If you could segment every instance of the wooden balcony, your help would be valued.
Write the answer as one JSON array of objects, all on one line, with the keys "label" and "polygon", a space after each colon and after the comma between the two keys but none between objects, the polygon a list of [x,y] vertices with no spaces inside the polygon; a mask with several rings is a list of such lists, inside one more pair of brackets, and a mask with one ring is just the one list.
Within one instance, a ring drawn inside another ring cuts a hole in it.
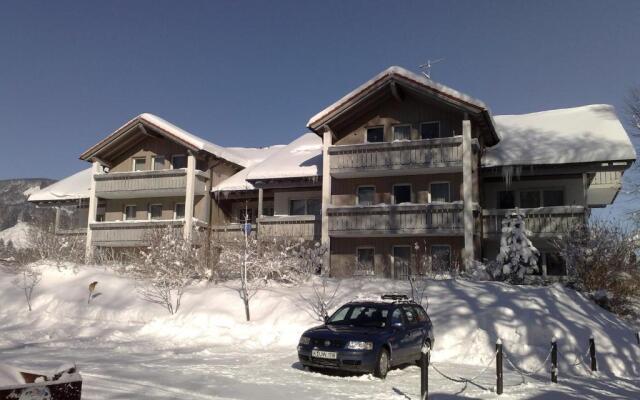
[{"label": "wooden balcony", "polygon": [[258,218],[258,234],[260,239],[275,238],[285,238],[311,240],[320,240],[321,232],[321,218],[313,215],[294,215],[290,216],[265,216]]},{"label": "wooden balcony", "polygon": [[[402,175],[451,172],[457,172],[462,170],[462,136],[455,136],[448,138],[359,144],[355,145],[336,145],[329,148],[331,176],[340,178],[394,175]],[[477,139],[473,139],[473,145],[477,147]]]},{"label": "wooden balcony", "polygon": [[[96,193],[98,197],[108,199],[181,196],[185,195],[186,189],[187,173],[186,169],[178,169],[176,170],[144,171],[111,173],[95,175],[96,185]],[[204,195],[206,192],[206,185],[207,175],[201,171],[196,171],[195,190],[195,195]]]},{"label": "wooden balcony", "polygon": [[[522,208],[518,210],[524,214],[525,228],[535,237],[553,237],[568,231],[573,227],[585,223],[588,217],[585,207],[579,206],[558,206],[556,207]],[[495,209],[486,209],[482,211],[483,234],[484,238],[493,237],[500,237],[502,228],[502,221],[511,214],[515,210]]]},{"label": "wooden balcony", "polygon": [[430,204],[384,205],[366,206],[333,206],[328,209],[329,225],[329,235],[335,237],[401,236],[458,236],[464,234],[463,211],[463,203],[448,203],[438,204],[432,203]]},{"label": "wooden balcony", "polygon": [[[242,229],[243,224],[237,223],[232,223],[224,225],[214,225],[211,227],[213,240],[223,242],[232,242],[237,241],[244,240],[244,233]],[[250,236],[255,238],[256,232],[256,224],[251,224],[251,229]]]},{"label": "wooden balcony", "polygon": [[[149,239],[154,230],[161,229],[168,226],[174,227],[181,230],[184,224],[184,220],[135,220],[133,221],[111,222],[98,222],[90,224],[92,232],[92,244],[95,246],[118,247],[136,247],[147,246],[149,243]],[[203,227],[204,223],[198,221],[194,221],[194,226]]]}]

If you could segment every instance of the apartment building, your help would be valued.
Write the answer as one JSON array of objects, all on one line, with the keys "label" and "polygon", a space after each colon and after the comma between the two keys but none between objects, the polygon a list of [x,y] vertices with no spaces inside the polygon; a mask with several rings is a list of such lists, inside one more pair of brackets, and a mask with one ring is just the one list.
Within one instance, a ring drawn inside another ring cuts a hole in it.
[{"label": "apartment building", "polygon": [[[308,120],[308,132],[287,145],[264,148],[227,148],[218,146],[155,116],[146,113],[131,120],[81,155],[93,167],[32,195],[30,201],[67,210],[57,219],[60,233],[86,233],[88,257],[96,247],[142,247],[150,229],[169,224],[181,227],[187,237],[194,228],[210,231],[216,240],[225,241],[241,235],[241,224],[248,219],[257,238],[288,237],[322,241],[329,249],[324,269],[333,276],[383,276],[401,279],[408,274],[416,245],[435,262],[462,266],[474,259],[494,259],[498,251],[502,220],[517,208],[524,215],[534,243],[541,251],[544,274],[563,274],[563,261],[554,254],[552,239],[590,216],[590,208],[611,205],[621,187],[621,176],[636,158],[634,147],[610,105],[594,105],[520,115],[494,116],[483,102],[400,67],[390,67]],[[78,222],[64,225],[65,218]]]}]

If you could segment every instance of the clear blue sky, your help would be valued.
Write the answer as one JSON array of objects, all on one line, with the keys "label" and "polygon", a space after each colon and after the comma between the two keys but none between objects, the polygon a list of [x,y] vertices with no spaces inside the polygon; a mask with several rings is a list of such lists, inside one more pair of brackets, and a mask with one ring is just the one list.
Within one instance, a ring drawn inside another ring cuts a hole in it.
[{"label": "clear blue sky", "polygon": [[64,177],[87,166],[76,157],[91,145],[140,112],[152,112],[218,144],[240,146],[285,143],[303,133],[309,117],[389,65],[400,65],[415,71],[426,59],[446,58],[432,70],[434,79],[485,101],[496,114],[521,113],[593,103],[613,103],[620,111],[627,88],[640,83],[640,1],[443,1],[439,2],[379,1],[292,2],[197,1],[4,1],[0,7],[0,179],[16,177]]}]

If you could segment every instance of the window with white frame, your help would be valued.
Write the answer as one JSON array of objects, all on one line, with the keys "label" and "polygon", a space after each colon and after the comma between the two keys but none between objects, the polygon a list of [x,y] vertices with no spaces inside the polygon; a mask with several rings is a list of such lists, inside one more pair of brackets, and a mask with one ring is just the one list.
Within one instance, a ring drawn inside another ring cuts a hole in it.
[{"label": "window with white frame", "polygon": [[177,219],[184,219],[185,217],[185,204],[183,203],[176,203],[174,206],[174,218]]},{"label": "window with white frame", "polygon": [[182,154],[177,154],[179,155],[173,155],[172,158],[172,168],[175,169],[187,168],[187,156]]},{"label": "window with white frame", "polygon": [[432,245],[431,248],[432,263],[432,267],[433,271],[438,272],[442,272],[450,270],[451,264],[451,247],[448,245]]},{"label": "window with white frame", "polygon": [[134,220],[136,219],[137,209],[136,205],[126,205],[124,209],[123,218],[125,220]]},{"label": "window with white frame", "polygon": [[149,219],[153,220],[157,220],[162,218],[162,208],[163,210],[162,204],[150,204],[149,207],[148,211]]},{"label": "window with white frame", "polygon": [[164,170],[165,168],[165,158],[166,157],[157,155],[153,157],[152,162],[153,170]]},{"label": "window with white frame", "polygon": [[410,184],[394,184],[393,187],[393,200],[394,204],[410,203],[412,200],[412,189]]},{"label": "window with white frame", "polygon": [[393,246],[393,260],[394,278],[404,280],[409,276],[410,268],[410,264],[411,246]]},{"label": "window with white frame", "polygon": [[357,248],[356,261],[356,267],[353,275],[375,275],[374,254],[375,256],[374,248],[370,247]]},{"label": "window with white frame", "polygon": [[146,163],[146,159],[144,158],[133,158],[133,160],[132,167],[133,171],[144,171],[145,169]]},{"label": "window with white frame", "polygon": [[451,202],[450,190],[450,186],[448,182],[438,182],[436,183],[431,183],[430,186],[431,202],[446,203]]},{"label": "window with white frame", "polygon": [[411,138],[411,125],[395,125],[397,126],[393,126],[393,139],[396,140],[410,140]]},{"label": "window with white frame", "polygon": [[425,122],[420,124],[420,131],[422,139],[432,139],[441,137],[440,132],[440,121],[432,121],[430,122]]},{"label": "window with white frame", "polygon": [[374,205],[375,190],[375,186],[361,186],[357,188],[357,205]]},{"label": "window with white frame", "polygon": [[366,143],[384,142],[384,127],[373,127],[371,128],[367,128],[366,135]]}]

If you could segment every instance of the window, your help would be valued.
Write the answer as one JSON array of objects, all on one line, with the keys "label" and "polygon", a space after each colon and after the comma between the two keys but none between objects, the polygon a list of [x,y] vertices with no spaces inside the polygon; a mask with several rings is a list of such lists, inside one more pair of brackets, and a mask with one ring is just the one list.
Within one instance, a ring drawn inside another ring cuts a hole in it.
[{"label": "window", "polygon": [[133,161],[133,171],[144,171],[146,162],[146,159],[144,158],[134,158]]},{"label": "window", "polygon": [[174,219],[183,219],[185,216],[185,204],[183,203],[176,203],[174,207]]},{"label": "window", "polygon": [[262,215],[267,216],[274,216],[274,208],[272,207],[263,207],[263,211]]},{"label": "window", "polygon": [[334,313],[330,318],[328,322],[329,325],[349,325],[361,327],[384,327],[388,316],[388,310],[375,306],[347,305]]},{"label": "window", "polygon": [[560,206],[564,205],[564,194],[562,190],[543,190],[543,205],[546,207],[556,206]]},{"label": "window", "polygon": [[421,139],[431,139],[440,137],[440,124],[437,120],[433,122],[426,122],[421,124],[420,127]]},{"label": "window", "polygon": [[497,207],[499,209],[508,209],[515,208],[515,201],[514,192],[512,191],[500,191],[498,192]]},{"label": "window", "polygon": [[393,246],[393,257],[394,279],[406,279],[409,274],[409,270],[410,256],[411,248],[408,246]]},{"label": "window", "polygon": [[185,155],[173,155],[172,158],[172,168],[175,169],[187,168],[187,156]]},{"label": "window", "polygon": [[374,275],[374,248],[357,248],[357,255],[356,266],[354,275]]},{"label": "window", "polygon": [[407,184],[398,184],[393,186],[393,194],[394,204],[409,203],[412,201],[411,190],[411,185]]},{"label": "window", "polygon": [[525,208],[533,208],[540,207],[541,203],[540,193],[539,189],[534,191],[520,191],[520,207]]},{"label": "window", "polygon": [[451,250],[450,246],[446,245],[431,245],[431,251],[433,267],[434,271],[444,271],[449,269],[451,264]]},{"label": "window", "polygon": [[429,320],[429,318],[426,312],[422,307],[418,306],[413,306],[415,313],[416,311],[418,322],[425,322]]},{"label": "window", "polygon": [[100,211],[96,216],[96,222],[104,222],[106,220],[106,216],[104,212],[104,211],[100,213]]},{"label": "window", "polygon": [[149,215],[149,219],[161,219],[162,217],[162,205],[160,204],[150,204],[149,207],[148,213]]},{"label": "window", "polygon": [[379,142],[383,142],[384,140],[384,128],[382,127],[377,127],[373,128],[368,128],[366,134],[366,142],[370,143]]},{"label": "window", "polygon": [[153,165],[153,170],[164,170],[165,168],[165,157],[163,156],[154,156],[153,159],[152,163]]},{"label": "window", "polygon": [[371,186],[361,186],[363,187],[358,187],[357,192],[357,205],[373,205],[374,203],[375,187]]},{"label": "window", "polygon": [[289,215],[310,215],[321,216],[321,199],[295,199],[290,201],[289,206]]},{"label": "window", "polygon": [[397,125],[399,126],[394,126],[393,129],[394,140],[411,140],[411,126],[409,125]]},{"label": "window", "polygon": [[403,311],[406,319],[409,325],[411,325],[417,323],[418,319],[418,317],[414,308],[410,306],[406,305],[407,306],[402,306]]},{"label": "window", "polygon": [[127,205],[126,207],[125,205],[124,216],[124,220],[135,220],[136,216],[137,210],[135,205]]},{"label": "window", "polygon": [[431,202],[451,202],[450,195],[450,187],[448,182],[441,183],[430,183]]},{"label": "window", "polygon": [[391,322],[392,326],[396,326],[400,325],[400,326],[404,325],[403,319],[402,316],[402,311],[400,308],[396,308],[393,312],[391,316]]}]

